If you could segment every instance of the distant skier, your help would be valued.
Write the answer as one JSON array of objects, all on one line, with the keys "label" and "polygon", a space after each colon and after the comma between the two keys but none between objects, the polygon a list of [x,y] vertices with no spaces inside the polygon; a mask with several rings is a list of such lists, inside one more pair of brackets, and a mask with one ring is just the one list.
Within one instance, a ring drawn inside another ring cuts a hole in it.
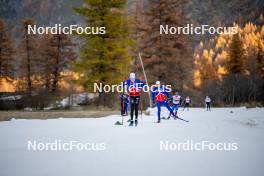
[{"label": "distant skier", "polygon": [[174,117],[175,115],[173,111],[167,101],[168,95],[168,91],[165,86],[160,84],[160,81],[156,81],[156,85],[157,86],[153,87],[152,94],[152,102],[156,103],[157,105],[158,111],[157,116],[158,114],[158,119],[157,123],[160,123],[161,117],[160,118],[161,110],[161,106],[165,106]]},{"label": "distant skier", "polygon": [[[138,79],[136,79],[136,77],[135,73],[130,73],[129,79],[125,81],[125,83],[127,86],[127,91],[129,95],[130,107],[130,124],[128,125],[133,126],[134,123],[136,127],[138,123],[138,114],[140,98],[140,94],[142,87],[143,89],[144,83]],[[135,115],[135,123],[134,120],[134,113]]]},{"label": "distant skier", "polygon": [[189,111],[189,107],[191,102],[191,100],[189,96],[187,96],[184,101],[184,106],[183,111],[184,111],[186,107],[188,112]]},{"label": "distant skier", "polygon": [[[182,101],[182,97],[180,96],[178,92],[174,92],[176,93],[172,96],[172,107],[171,107],[176,117],[177,117],[178,110],[180,106]],[[170,119],[170,116],[173,114],[170,113],[167,119]]]},{"label": "distant skier", "polygon": [[210,111],[211,107],[211,98],[208,96],[206,96],[205,100],[206,110],[209,111]]},{"label": "distant skier", "polygon": [[128,115],[128,109],[129,99],[128,94],[125,93],[121,93],[120,96],[121,110],[121,115],[126,116]]}]

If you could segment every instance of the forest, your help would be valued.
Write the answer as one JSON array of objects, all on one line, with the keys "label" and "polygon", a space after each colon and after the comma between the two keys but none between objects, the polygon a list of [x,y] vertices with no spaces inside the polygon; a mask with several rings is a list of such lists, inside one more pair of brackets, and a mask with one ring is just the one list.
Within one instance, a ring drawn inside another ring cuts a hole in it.
[{"label": "forest", "polygon": [[[72,4],[67,1],[61,4],[51,3],[35,3],[31,1],[25,1],[18,13],[19,18],[15,17],[15,12],[1,8],[0,29],[0,110],[29,108],[39,110],[50,107],[54,109],[61,108],[61,101],[66,100],[66,105],[62,108],[68,108],[75,104],[76,97],[83,94],[83,100],[77,105],[104,107],[115,109],[119,108],[119,93],[104,93],[94,94],[92,90],[94,83],[110,84],[118,84],[128,78],[129,72],[135,72],[137,77],[145,80],[138,54],[141,54],[149,84],[154,84],[158,79],[164,84],[172,85],[174,92],[178,91],[181,95],[192,97],[192,106],[203,106],[205,96],[208,95],[212,98],[213,106],[263,106],[264,102],[264,30],[263,3],[257,0],[238,4],[232,3],[223,4],[219,1],[214,2],[226,6],[225,10],[229,8],[233,15],[228,19],[223,18],[227,13],[217,10],[216,4],[211,4],[209,0],[197,5],[196,0],[147,0],[143,1],[137,0],[132,1],[120,0],[87,0]],[[102,35],[76,34],[71,35],[63,34],[48,34],[36,35],[27,33],[28,25],[54,24],[61,23],[65,25],[71,23],[97,27],[102,26],[106,27],[106,34]],[[209,24],[215,26],[238,27],[238,34],[207,35],[160,34],[160,25],[185,26],[192,23],[195,27],[202,24]],[[65,14],[58,14],[54,12],[65,5]],[[143,95],[143,103],[146,108],[148,104],[147,93]],[[5,5],[11,7],[17,5],[4,0]],[[243,10],[252,8],[256,10],[250,12]],[[71,13],[67,19],[63,18],[67,13]],[[56,21],[52,18],[57,15]],[[41,15],[48,17],[49,21]],[[208,14],[209,8],[212,14]],[[208,10],[201,10],[202,7]],[[195,11],[195,7],[200,9]],[[13,15],[3,15],[8,13]],[[208,19],[208,15],[213,17]]]}]

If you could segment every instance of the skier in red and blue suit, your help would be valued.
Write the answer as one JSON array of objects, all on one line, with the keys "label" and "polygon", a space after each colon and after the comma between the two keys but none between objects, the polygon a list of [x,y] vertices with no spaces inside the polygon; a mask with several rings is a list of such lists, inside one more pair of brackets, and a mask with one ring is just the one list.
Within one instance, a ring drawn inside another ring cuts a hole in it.
[{"label": "skier in red and blue suit", "polygon": [[[124,82],[125,83],[127,87],[127,91],[129,95],[130,107],[130,124],[128,125],[133,126],[134,122],[137,127],[138,121],[138,114],[140,98],[140,94],[142,87],[143,89],[144,83],[144,82],[138,79],[136,79],[136,77],[135,73],[130,73],[129,79]],[[135,123],[134,120],[134,112],[135,114]]]},{"label": "skier in red and blue suit", "polygon": [[169,95],[168,91],[164,85],[160,85],[160,81],[156,81],[156,87],[153,87],[152,94],[152,101],[156,103],[157,105],[158,111],[157,116],[158,114],[158,119],[157,123],[160,123],[161,118],[160,117],[161,110],[161,106],[165,106],[174,117],[175,115],[168,102],[167,103],[167,98]]}]

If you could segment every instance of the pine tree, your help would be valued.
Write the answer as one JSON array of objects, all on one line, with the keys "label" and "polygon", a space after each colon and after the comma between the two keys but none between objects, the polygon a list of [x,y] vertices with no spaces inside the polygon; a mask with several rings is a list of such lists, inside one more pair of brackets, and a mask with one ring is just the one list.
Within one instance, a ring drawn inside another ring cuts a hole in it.
[{"label": "pine tree", "polygon": [[[75,66],[76,70],[83,75],[82,84],[89,89],[93,87],[93,83],[112,84],[119,84],[122,79],[127,75],[131,59],[128,53],[128,49],[132,42],[129,37],[130,31],[128,24],[127,17],[124,9],[126,4],[126,0],[102,0],[98,1],[90,0],[86,0],[84,6],[79,8],[75,8],[76,12],[85,17],[85,21],[86,20],[89,26],[96,28],[97,27],[106,27],[106,34],[80,35],[84,40],[85,44],[81,47],[80,60]],[[105,103],[103,99],[103,94],[99,93],[99,99],[100,103]]]},{"label": "pine tree", "polygon": [[226,67],[229,73],[238,74],[239,74],[243,73],[245,69],[244,68],[245,60],[244,53],[241,40],[240,39],[238,34],[234,34],[236,35],[233,35],[231,43],[229,50],[227,64],[226,62]]},{"label": "pine tree", "polygon": [[25,80],[25,85],[27,92],[28,96],[32,96],[33,86],[33,76],[37,73],[38,73],[37,63],[39,59],[38,56],[37,50],[38,48],[38,44],[36,40],[37,39],[35,35],[33,34],[28,34],[28,26],[34,24],[34,21],[30,19],[26,19],[22,21],[22,37],[21,39],[19,49],[20,47],[20,57],[21,61],[20,66],[20,74],[21,78]]},{"label": "pine tree", "polygon": [[184,0],[149,0],[149,8],[145,14],[146,16],[146,21],[148,28],[144,31],[144,35],[142,41],[143,45],[142,50],[144,62],[146,68],[146,72],[150,75],[150,81],[160,80],[165,82],[165,83],[174,85],[179,89],[183,89],[184,81],[188,80],[188,73],[190,70],[189,68],[192,64],[191,58],[188,51],[188,47],[187,40],[185,36],[180,34],[160,34],[160,25],[167,26],[183,26],[185,23],[183,8],[186,1]]},{"label": "pine tree", "polygon": [[224,80],[225,85],[226,84],[230,91],[228,98],[230,101],[232,105],[240,101],[241,98],[239,94],[240,90],[237,87],[238,83],[239,85],[239,79],[240,81],[243,77],[243,73],[245,72],[245,58],[241,40],[240,41],[239,34],[234,34],[232,38],[228,53],[228,56],[226,64],[226,70],[228,71],[229,75],[228,74]]},{"label": "pine tree", "polygon": [[14,66],[15,53],[14,44],[11,39],[10,36],[7,31],[8,30],[4,21],[2,20],[0,20],[0,88],[1,86],[1,80],[4,79],[14,78],[15,69]]}]

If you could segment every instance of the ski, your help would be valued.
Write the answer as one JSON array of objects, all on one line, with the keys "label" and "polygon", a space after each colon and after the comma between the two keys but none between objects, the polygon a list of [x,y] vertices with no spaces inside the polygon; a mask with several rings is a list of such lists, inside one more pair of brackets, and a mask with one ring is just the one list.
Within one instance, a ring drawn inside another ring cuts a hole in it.
[{"label": "ski", "polygon": [[187,120],[183,119],[179,117],[173,117],[176,119],[183,120],[181,121],[190,122]]},{"label": "ski", "polygon": [[161,122],[154,121],[153,123],[160,124]]},{"label": "ski", "polygon": [[[173,117],[173,118],[181,120],[186,122],[190,122],[187,120],[183,119],[179,117]],[[168,118],[163,117],[160,119],[166,120],[170,120]]]}]

